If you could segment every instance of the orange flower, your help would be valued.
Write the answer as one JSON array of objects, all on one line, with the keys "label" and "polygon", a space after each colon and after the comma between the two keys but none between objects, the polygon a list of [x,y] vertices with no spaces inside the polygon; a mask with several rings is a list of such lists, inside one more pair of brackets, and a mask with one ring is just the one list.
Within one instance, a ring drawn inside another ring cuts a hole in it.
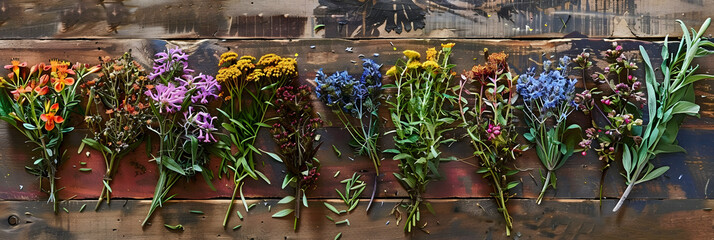
[{"label": "orange flower", "polygon": [[59,104],[58,103],[54,103],[51,107],[49,107],[49,103],[48,101],[45,105],[46,110],[48,110],[46,113],[41,115],[40,119],[45,122],[45,128],[48,132],[49,131],[53,130],[55,126],[55,123],[59,124],[64,122],[64,119],[60,116],[55,115],[59,108]]},{"label": "orange flower", "polygon": [[69,67],[65,64],[59,64],[57,67],[55,76],[57,77],[52,79],[54,86],[54,90],[58,92],[62,91],[66,85],[70,85],[74,84],[74,78],[68,77],[67,78],[68,74],[75,74],[74,70],[67,68]]},{"label": "orange flower", "polygon": [[34,89],[35,92],[39,95],[44,95],[48,93],[49,92],[49,88],[46,86],[42,87],[40,86],[36,86]]},{"label": "orange flower", "polygon": [[26,67],[28,63],[24,62],[21,63],[18,58],[12,58],[11,63],[10,65],[5,65],[4,68],[7,69],[12,69],[12,71],[16,74],[14,75],[19,75],[20,66],[21,67]]},{"label": "orange flower", "polygon": [[33,89],[32,87],[28,86],[22,87],[21,85],[21,87],[15,90],[11,91],[15,100],[17,101],[19,98],[21,94],[27,93],[32,91]]}]

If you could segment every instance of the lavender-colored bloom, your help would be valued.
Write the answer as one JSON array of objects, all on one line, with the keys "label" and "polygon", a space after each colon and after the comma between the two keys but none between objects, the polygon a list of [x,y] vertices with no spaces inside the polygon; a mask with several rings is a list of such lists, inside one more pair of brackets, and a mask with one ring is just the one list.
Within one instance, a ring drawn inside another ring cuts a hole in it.
[{"label": "lavender-colored bloom", "polygon": [[217,130],[213,124],[213,121],[217,119],[217,117],[211,116],[209,113],[201,111],[199,112],[193,113],[193,107],[189,107],[188,111],[184,113],[185,121],[188,126],[185,126],[187,133],[195,136],[199,141],[208,143],[209,142],[217,142],[216,138],[213,136],[213,132]]},{"label": "lavender-colored bloom", "polygon": [[[195,77],[189,76],[186,78],[176,78],[175,80],[181,83],[181,87],[182,86],[190,91],[195,89],[191,97],[192,103],[196,103],[207,104],[209,100],[213,100],[218,99],[218,95],[221,89],[220,84],[212,76],[200,74]],[[191,80],[184,80],[189,79]]]},{"label": "lavender-colored bloom", "polygon": [[187,90],[182,86],[177,86],[173,83],[168,83],[169,85],[159,84],[154,88],[155,94],[152,90],[148,90],[144,93],[151,98],[151,99],[159,104],[159,112],[163,113],[164,109],[165,109],[167,113],[174,113],[181,110],[181,106],[184,100]]},{"label": "lavender-colored bloom", "polygon": [[337,72],[329,77],[320,69],[316,74],[315,82],[317,83],[315,90],[318,98],[324,102],[329,106],[339,106],[344,104],[343,91],[342,93],[344,82],[353,82],[354,78],[345,71],[341,72]]},{"label": "lavender-colored bloom", "polygon": [[377,63],[370,59],[363,59],[363,73],[361,77],[360,82],[366,86],[368,92],[372,95],[377,95],[380,93],[382,85],[381,78],[382,80],[382,75],[379,70],[382,65]]},{"label": "lavender-colored bloom", "polygon": [[[179,74],[184,76],[194,72],[193,70],[188,68],[188,55],[181,50],[181,49],[177,47],[172,49],[170,48],[165,51],[155,54],[154,64],[153,69],[154,71],[148,75],[149,79],[154,80],[155,78],[168,73],[171,74]],[[176,76],[167,76],[167,79],[169,79]]]}]

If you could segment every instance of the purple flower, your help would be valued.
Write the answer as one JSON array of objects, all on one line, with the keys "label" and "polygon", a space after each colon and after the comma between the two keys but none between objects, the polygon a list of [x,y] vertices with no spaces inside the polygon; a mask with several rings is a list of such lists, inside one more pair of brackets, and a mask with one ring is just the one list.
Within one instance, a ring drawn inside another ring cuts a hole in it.
[{"label": "purple flower", "polygon": [[157,93],[152,92],[152,90],[148,90],[144,93],[160,105],[160,112],[163,112],[164,107],[168,113],[173,113],[179,111],[184,100],[185,95],[187,91],[182,85],[177,87],[172,83],[168,83],[168,85],[159,84],[154,88]]},{"label": "purple flower", "polygon": [[[148,77],[152,80],[167,73],[172,75],[179,74],[185,76],[195,71],[188,68],[188,55],[177,47],[176,48],[170,49],[170,48],[163,52],[160,52],[155,55],[153,70],[154,70]],[[166,76],[165,79],[169,79],[175,76]]]},{"label": "purple flower", "polygon": [[[186,123],[194,128],[190,133],[195,136],[197,132],[196,138],[200,141],[208,143],[209,142],[217,142],[216,138],[213,136],[212,132],[217,131],[212,122],[218,118],[214,117],[209,114],[209,113],[201,111],[194,114],[193,111],[193,107],[189,107],[188,111],[184,113]],[[189,131],[189,126],[186,126],[187,135]]]},{"label": "purple flower", "polygon": [[185,80],[182,78],[176,78],[177,81],[180,82],[183,87],[190,90],[196,89],[191,98],[192,103],[196,103],[207,104],[209,100],[213,100],[218,99],[218,95],[221,89],[220,84],[212,76],[200,74],[195,77],[189,76],[190,81]]}]

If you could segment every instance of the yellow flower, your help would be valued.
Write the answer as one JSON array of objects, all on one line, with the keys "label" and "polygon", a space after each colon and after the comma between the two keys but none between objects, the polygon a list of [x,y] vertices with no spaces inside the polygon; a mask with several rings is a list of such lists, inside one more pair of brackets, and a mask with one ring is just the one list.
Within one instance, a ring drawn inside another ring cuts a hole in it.
[{"label": "yellow flower", "polygon": [[442,48],[443,48],[447,49],[446,48],[450,49],[454,47],[453,46],[456,44],[454,43],[448,43],[446,44],[441,44]]},{"label": "yellow flower", "polygon": [[421,66],[426,69],[438,69],[439,67],[438,63],[434,62],[436,61],[429,60],[427,61],[425,61]]},{"label": "yellow flower", "polygon": [[420,58],[420,54],[418,52],[411,50],[407,50],[403,51],[403,53],[407,58],[412,59],[418,59]]},{"label": "yellow flower", "polygon": [[429,60],[435,61],[436,60],[437,50],[436,52],[435,48],[429,48],[426,52],[426,59]]},{"label": "yellow flower", "polygon": [[247,76],[247,81],[256,81],[260,80],[261,77],[265,76],[261,69],[255,69],[254,71]]},{"label": "yellow flower", "polygon": [[387,76],[395,75],[396,77],[397,71],[396,66],[392,66],[386,73]]},{"label": "yellow flower", "polygon": [[244,60],[250,60],[251,62],[256,60],[256,58],[252,56],[248,55],[245,55],[243,56],[239,59]]},{"label": "yellow flower", "polygon": [[408,69],[419,69],[417,68],[421,67],[421,62],[420,62],[417,60],[412,60],[407,66]]},{"label": "yellow flower", "polygon": [[237,65],[232,65],[232,66],[225,68],[223,68],[219,69],[218,73],[216,76],[216,80],[220,82],[225,82],[225,81],[238,79],[241,76],[242,72],[235,66]]},{"label": "yellow flower", "polygon": [[237,59],[237,53],[233,52],[226,52],[221,55],[220,60],[218,65],[221,66],[223,66],[225,62],[226,63],[230,64]]},{"label": "yellow flower", "polygon": [[267,54],[261,57],[259,61],[258,62],[259,65],[265,65],[263,66],[272,65],[276,65],[281,59],[281,57],[271,53],[272,54]]},{"label": "yellow flower", "polygon": [[296,71],[297,62],[295,58],[282,58],[278,64],[277,65],[278,70],[279,68],[280,74],[281,76],[292,77],[297,76],[297,69]]},{"label": "yellow flower", "polygon": [[240,59],[242,60],[238,60],[233,66],[234,66],[241,71],[239,72],[246,73],[250,71],[250,70],[255,68],[255,66],[251,60],[245,59]]}]

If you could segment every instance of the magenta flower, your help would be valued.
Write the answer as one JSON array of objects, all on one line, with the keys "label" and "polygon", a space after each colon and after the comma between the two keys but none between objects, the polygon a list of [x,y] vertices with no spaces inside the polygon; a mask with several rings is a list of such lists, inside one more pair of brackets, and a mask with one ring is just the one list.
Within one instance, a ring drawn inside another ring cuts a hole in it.
[{"label": "magenta flower", "polygon": [[185,76],[190,76],[189,74],[195,71],[188,68],[188,55],[177,47],[172,49],[168,49],[165,51],[155,54],[154,64],[153,69],[154,71],[148,75],[149,79],[154,80],[155,78],[167,73],[172,74],[176,73]]},{"label": "magenta flower", "polygon": [[182,85],[177,87],[172,83],[168,83],[168,85],[159,84],[155,88],[156,93],[152,92],[152,90],[148,90],[144,93],[148,96],[155,102],[159,103],[160,111],[161,113],[165,108],[167,113],[173,113],[181,110],[181,106],[184,100],[185,95],[187,91]]},{"label": "magenta flower", "polygon": [[213,100],[218,99],[218,95],[221,89],[220,84],[212,76],[200,74],[195,77],[186,78],[192,80],[185,80],[182,78],[176,78],[177,81],[181,83],[184,88],[191,90],[195,88],[197,90],[192,94],[191,99],[192,103],[196,103],[207,104],[209,100]]},{"label": "magenta flower", "polygon": [[[189,107],[188,111],[184,113],[185,121],[187,125],[185,126],[187,134],[194,135],[199,141],[208,143],[209,142],[216,142],[216,139],[211,132],[218,131],[213,124],[213,121],[217,119],[217,117],[212,117],[209,113],[201,111],[199,112],[193,113],[193,107]],[[196,128],[190,131],[189,128]]]}]

